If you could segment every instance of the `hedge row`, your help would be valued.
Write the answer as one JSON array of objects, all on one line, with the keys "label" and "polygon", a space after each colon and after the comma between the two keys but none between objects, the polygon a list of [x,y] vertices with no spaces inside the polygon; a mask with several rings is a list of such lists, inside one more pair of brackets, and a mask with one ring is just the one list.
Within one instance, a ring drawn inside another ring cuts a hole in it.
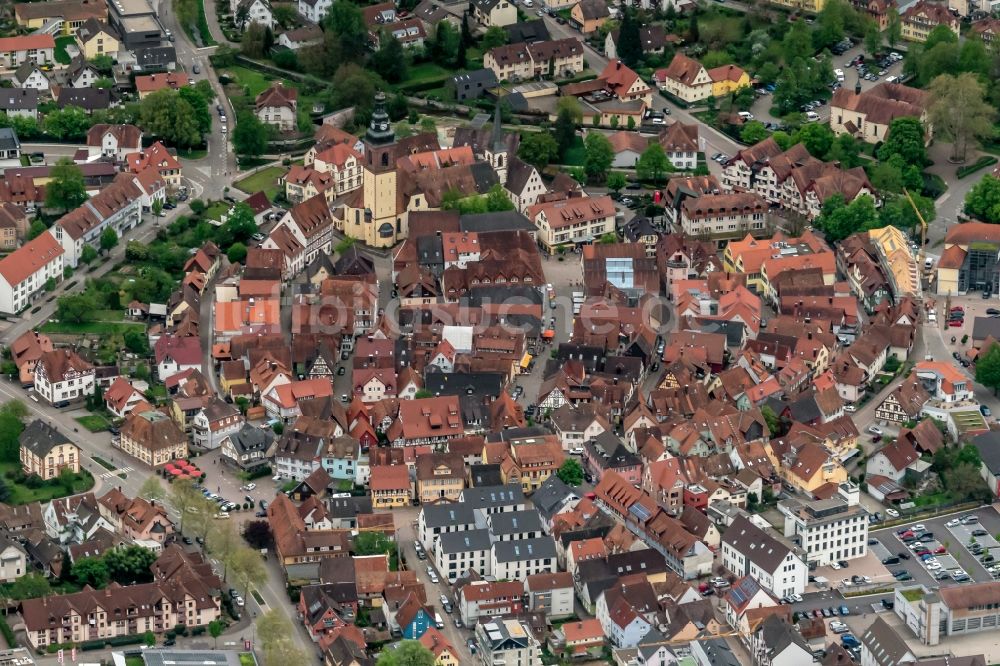
[{"label": "hedge row", "polygon": [[16,644],[15,634],[9,625],[5,616],[0,615],[0,631],[6,641],[8,646],[14,647]]},{"label": "hedge row", "polygon": [[997,157],[990,155],[985,155],[981,157],[973,164],[960,167],[956,170],[956,175],[959,180],[983,168],[997,163],[998,159]]}]

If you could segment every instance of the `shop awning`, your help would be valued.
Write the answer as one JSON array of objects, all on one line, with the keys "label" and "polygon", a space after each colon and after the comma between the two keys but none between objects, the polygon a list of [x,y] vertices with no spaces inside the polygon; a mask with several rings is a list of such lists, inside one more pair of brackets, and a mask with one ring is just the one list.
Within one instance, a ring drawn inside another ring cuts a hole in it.
[{"label": "shop awning", "polygon": [[541,334],[543,339],[549,340],[554,338],[555,334],[554,330],[550,329],[546,329]]}]

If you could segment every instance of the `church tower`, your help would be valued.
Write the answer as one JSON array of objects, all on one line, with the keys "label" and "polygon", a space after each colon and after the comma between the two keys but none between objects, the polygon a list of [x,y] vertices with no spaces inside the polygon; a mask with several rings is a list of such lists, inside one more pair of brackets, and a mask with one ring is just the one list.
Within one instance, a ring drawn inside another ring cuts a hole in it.
[{"label": "church tower", "polygon": [[397,184],[396,157],[397,147],[394,132],[386,110],[386,95],[380,91],[375,94],[373,114],[364,138],[363,215],[360,210],[355,212],[354,219],[345,222],[345,232],[349,235],[363,239],[369,245],[376,247],[391,246],[403,231],[397,208]]},{"label": "church tower", "polygon": [[502,128],[502,123],[499,98],[496,104],[493,120],[493,127],[489,144],[485,149],[485,157],[496,173],[501,184],[506,184],[510,156],[508,154],[507,143]]}]

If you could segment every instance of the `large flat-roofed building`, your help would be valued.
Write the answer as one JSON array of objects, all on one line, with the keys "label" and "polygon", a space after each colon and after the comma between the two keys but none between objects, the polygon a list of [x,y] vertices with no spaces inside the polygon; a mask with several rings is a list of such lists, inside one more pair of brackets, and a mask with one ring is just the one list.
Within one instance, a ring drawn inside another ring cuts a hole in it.
[{"label": "large flat-roofed building", "polygon": [[817,562],[821,567],[836,561],[861,558],[867,553],[868,513],[858,502],[858,489],[850,485],[846,490],[842,483],[841,495],[825,500],[807,502],[795,499],[779,502],[778,508],[784,516],[784,536],[791,539],[806,552],[807,562]]},{"label": "large flat-roofed building", "polygon": [[153,46],[159,45],[163,38],[162,30],[154,10],[147,0],[109,0],[109,24],[118,31],[126,48],[130,50],[136,47]]},{"label": "large flat-roofed building", "polygon": [[1000,625],[1000,581],[986,582],[947,586],[934,590],[918,585],[896,589],[894,611],[912,633],[925,645],[937,645],[945,638],[983,631],[995,632]]}]

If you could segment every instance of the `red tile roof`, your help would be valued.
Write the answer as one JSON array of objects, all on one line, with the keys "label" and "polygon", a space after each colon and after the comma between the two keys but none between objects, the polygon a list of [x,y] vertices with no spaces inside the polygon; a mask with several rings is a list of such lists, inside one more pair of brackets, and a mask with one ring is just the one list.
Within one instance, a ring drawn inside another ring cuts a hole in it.
[{"label": "red tile roof", "polygon": [[0,274],[11,286],[15,287],[30,276],[64,253],[63,249],[51,233],[45,232],[0,260]]}]

